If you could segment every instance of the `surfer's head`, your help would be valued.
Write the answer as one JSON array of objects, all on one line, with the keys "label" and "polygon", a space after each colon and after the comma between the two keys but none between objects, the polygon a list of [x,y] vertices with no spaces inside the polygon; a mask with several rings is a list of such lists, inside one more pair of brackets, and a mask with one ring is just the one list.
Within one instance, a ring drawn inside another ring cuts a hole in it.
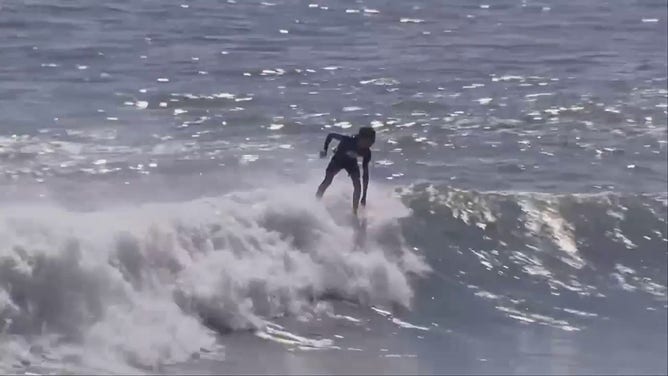
[{"label": "surfer's head", "polygon": [[360,127],[357,137],[358,141],[358,146],[361,148],[370,148],[374,143],[376,134],[375,130],[371,127]]}]

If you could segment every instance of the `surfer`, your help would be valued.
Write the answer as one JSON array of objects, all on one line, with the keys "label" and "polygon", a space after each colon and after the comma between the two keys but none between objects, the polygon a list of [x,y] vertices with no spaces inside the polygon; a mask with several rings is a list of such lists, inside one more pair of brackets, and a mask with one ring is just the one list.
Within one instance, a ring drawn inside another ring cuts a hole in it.
[{"label": "surfer", "polygon": [[[335,175],[344,168],[352,180],[354,190],[353,193],[353,213],[357,215],[359,204],[366,207],[367,190],[369,178],[368,165],[371,158],[371,152],[370,147],[375,143],[375,130],[370,127],[362,127],[356,136],[350,136],[333,133],[329,133],[326,138],[324,145],[324,149],[320,152],[320,157],[325,159],[330,142],[334,139],[340,141],[333,156],[326,169],[326,174],[324,179],[317,190],[316,197],[321,198],[326,190],[332,182]],[[362,187],[360,187],[360,172],[357,159],[362,157],[362,166],[363,170],[362,179]]]}]

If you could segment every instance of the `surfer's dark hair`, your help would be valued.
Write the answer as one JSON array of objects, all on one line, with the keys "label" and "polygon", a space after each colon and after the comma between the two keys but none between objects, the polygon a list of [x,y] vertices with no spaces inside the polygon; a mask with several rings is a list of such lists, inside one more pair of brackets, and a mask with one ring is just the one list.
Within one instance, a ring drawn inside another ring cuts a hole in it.
[{"label": "surfer's dark hair", "polygon": [[375,130],[371,127],[361,127],[358,133],[358,137],[365,138],[371,140],[371,142],[375,142],[376,133]]}]

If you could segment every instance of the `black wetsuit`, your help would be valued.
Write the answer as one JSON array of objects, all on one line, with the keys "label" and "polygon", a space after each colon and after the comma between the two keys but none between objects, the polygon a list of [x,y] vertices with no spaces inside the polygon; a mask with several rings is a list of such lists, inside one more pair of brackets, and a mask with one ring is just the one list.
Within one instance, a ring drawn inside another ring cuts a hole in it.
[{"label": "black wetsuit", "polygon": [[366,169],[371,158],[371,153],[370,149],[363,150],[359,150],[357,146],[357,136],[347,136],[334,133],[330,133],[327,137],[325,143],[325,149],[326,151],[332,139],[338,139],[339,143],[326,171],[335,174],[344,168],[351,177],[359,179],[360,175],[360,172],[357,160],[358,157],[362,157],[363,161],[363,165]]}]

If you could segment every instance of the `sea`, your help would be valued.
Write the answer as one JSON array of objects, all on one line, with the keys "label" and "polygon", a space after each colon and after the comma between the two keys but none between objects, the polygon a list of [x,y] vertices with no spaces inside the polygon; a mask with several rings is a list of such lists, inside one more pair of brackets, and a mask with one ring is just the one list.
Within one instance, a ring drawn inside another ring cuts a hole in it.
[{"label": "sea", "polygon": [[[668,155],[667,0],[97,0],[0,0],[0,374],[667,374]],[[342,172],[319,202],[314,196],[328,162],[318,157],[328,133],[353,134],[362,126],[375,128],[367,203],[355,220],[351,213],[352,183]]]}]

